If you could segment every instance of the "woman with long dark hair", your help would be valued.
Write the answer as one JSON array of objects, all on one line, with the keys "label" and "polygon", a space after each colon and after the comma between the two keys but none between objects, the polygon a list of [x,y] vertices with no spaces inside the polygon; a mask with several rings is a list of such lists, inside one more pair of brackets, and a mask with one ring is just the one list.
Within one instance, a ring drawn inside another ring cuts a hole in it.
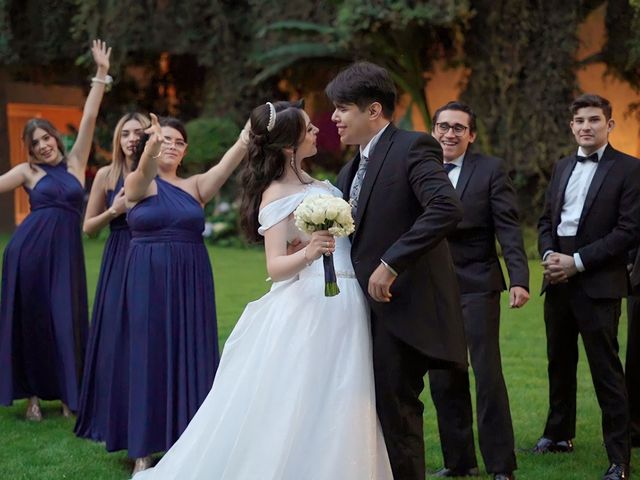
[{"label": "woman with long dark hair", "polygon": [[21,186],[28,192],[31,211],[17,229],[4,252],[0,311],[0,405],[9,405],[16,399],[29,398],[26,415],[27,419],[37,421],[43,419],[38,399],[62,401],[63,414],[67,416],[78,407],[78,393],[88,327],[86,281],[80,226],[84,195],[85,171],[93,139],[95,124],[106,84],[111,80],[108,74],[110,50],[103,41],[95,40],[91,49],[97,69],[84,109],[76,140],[70,152],[66,153],[59,133],[48,120],[36,118],[28,121],[23,132],[23,140],[28,153],[28,161],[18,165],[0,177],[0,192],[9,192]]},{"label": "woman with long dark hair", "polygon": [[108,451],[128,449],[129,456],[136,459],[134,473],[149,466],[151,453],[168,450],[186,427],[206,396],[213,382],[219,359],[213,276],[207,250],[203,242],[204,218],[203,205],[210,201],[246,155],[246,142],[242,135],[217,164],[205,173],[185,178],[178,176],[177,170],[187,152],[187,133],[183,124],[175,118],[164,118],[159,121],[153,114],[149,140],[139,145],[143,149],[139,162],[125,180],[125,195],[130,208],[127,219],[132,235],[124,276],[120,307],[121,317],[117,327],[117,349],[110,390],[106,444]]},{"label": "woman with long dark hair", "polygon": [[115,127],[112,150],[112,160],[110,164],[99,169],[93,183],[85,214],[83,231],[90,236],[95,236],[109,224],[110,232],[105,244],[94,302],[86,356],[75,432],[77,436],[103,442],[106,428],[107,409],[110,392],[108,387],[112,373],[115,337],[115,319],[121,314],[118,310],[126,257],[129,247],[131,235],[126,219],[126,200],[124,196],[124,180],[131,171],[138,142],[149,124],[149,119],[140,113],[132,112],[121,117]]},{"label": "woman with long dark hair", "polygon": [[[295,228],[292,211],[308,196],[319,194],[343,196],[327,182],[317,182],[301,169],[301,160],[316,154],[316,130],[300,103],[278,102],[259,106],[251,114],[249,160],[242,177],[243,195],[242,210],[243,226],[248,237],[255,240],[264,238],[268,272],[275,283],[270,292],[247,306],[226,343],[216,378],[210,393],[184,433],[156,467],[135,476],[135,480],[215,480],[325,480],[346,479],[389,480],[392,476],[384,442],[376,414],[367,305],[354,274],[350,258],[350,244],[347,238],[335,239],[326,231],[307,236]],[[316,261],[325,253],[333,253],[341,293],[333,297],[324,297],[323,262]],[[295,253],[288,252],[288,245],[299,240],[305,245]]]}]

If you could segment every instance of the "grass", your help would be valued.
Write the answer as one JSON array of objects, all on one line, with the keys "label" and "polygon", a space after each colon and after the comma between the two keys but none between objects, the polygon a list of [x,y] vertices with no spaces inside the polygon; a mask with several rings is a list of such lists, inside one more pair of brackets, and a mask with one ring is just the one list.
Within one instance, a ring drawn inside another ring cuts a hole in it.
[{"label": "grass", "polygon": [[[547,411],[546,349],[541,298],[535,293],[540,283],[540,269],[536,262],[531,262],[533,296],[528,305],[520,310],[508,310],[504,295],[501,336],[504,371],[509,390],[519,463],[518,478],[522,480],[571,480],[600,479],[608,464],[600,427],[600,414],[583,350],[579,367],[578,390],[578,412],[576,450],[572,455],[535,456],[527,452],[541,434]],[[63,479],[120,480],[128,478],[131,465],[124,452],[108,454],[100,444],[76,438],[72,432],[74,421],[61,417],[59,402],[43,402],[44,421],[40,425],[24,421],[25,401],[17,401],[12,407],[0,408],[0,478],[15,480],[53,480]],[[209,249],[215,276],[220,342],[224,343],[246,303],[259,297],[268,289],[263,255],[261,251],[214,247]],[[425,403],[425,434],[427,469],[432,472],[441,467],[442,463],[434,411],[426,389],[422,396]],[[95,290],[102,249],[102,241],[86,240],[85,245],[89,294],[92,299]],[[620,327],[620,340],[623,357],[626,344],[626,317],[622,317]],[[632,463],[639,461],[639,452],[634,450]],[[0,236],[0,249],[4,249],[7,239]]]}]

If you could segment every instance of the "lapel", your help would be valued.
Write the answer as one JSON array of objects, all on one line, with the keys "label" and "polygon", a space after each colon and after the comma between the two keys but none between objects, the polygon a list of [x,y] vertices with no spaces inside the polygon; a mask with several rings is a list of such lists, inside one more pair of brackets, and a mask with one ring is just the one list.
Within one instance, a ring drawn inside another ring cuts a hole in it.
[{"label": "lapel", "polygon": [[393,124],[389,124],[376,145],[372,155],[368,163],[365,177],[363,182],[358,200],[358,206],[356,214],[355,223],[358,227],[366,209],[368,201],[377,177],[391,145],[391,138],[397,129]]},{"label": "lapel", "polygon": [[570,176],[575,167],[577,161],[574,154],[572,159],[568,161],[566,166],[560,177],[558,184],[558,189],[556,192],[553,210],[553,228],[554,236],[560,222],[562,207],[564,200],[565,191],[567,187]]},{"label": "lapel", "polygon": [[464,191],[476,167],[477,162],[475,157],[467,150],[464,157],[462,166],[455,189],[458,197],[462,199]]},{"label": "lapel", "polygon": [[343,194],[343,199],[349,203],[350,198],[350,194],[351,186],[359,165],[360,160],[360,156],[359,149],[357,149],[356,155],[345,167],[345,175],[343,178],[342,185],[338,185],[341,189]]},{"label": "lapel", "polygon": [[608,172],[614,163],[612,148],[608,145],[604,151],[602,157],[598,163],[596,171],[589,187],[578,225],[578,232],[582,225],[583,221],[589,210],[593,204],[596,197]]}]

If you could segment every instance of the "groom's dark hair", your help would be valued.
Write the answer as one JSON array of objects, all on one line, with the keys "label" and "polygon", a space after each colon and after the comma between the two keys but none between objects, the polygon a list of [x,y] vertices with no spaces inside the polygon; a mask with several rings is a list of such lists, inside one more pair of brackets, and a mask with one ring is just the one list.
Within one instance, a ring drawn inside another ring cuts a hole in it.
[{"label": "groom's dark hair", "polygon": [[372,63],[363,61],[352,64],[340,72],[326,87],[325,93],[334,104],[355,104],[362,111],[372,103],[377,102],[381,104],[384,117],[391,119],[395,108],[397,94],[395,86],[388,71],[382,67]]}]

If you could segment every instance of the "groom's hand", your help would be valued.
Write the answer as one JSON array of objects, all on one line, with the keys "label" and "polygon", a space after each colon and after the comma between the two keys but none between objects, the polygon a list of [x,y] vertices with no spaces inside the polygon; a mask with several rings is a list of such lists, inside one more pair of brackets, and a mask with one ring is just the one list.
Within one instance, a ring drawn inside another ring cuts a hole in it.
[{"label": "groom's hand", "polygon": [[379,302],[390,302],[392,296],[389,289],[397,277],[386,267],[381,263],[374,271],[370,277],[368,285],[368,292],[374,301]]}]

